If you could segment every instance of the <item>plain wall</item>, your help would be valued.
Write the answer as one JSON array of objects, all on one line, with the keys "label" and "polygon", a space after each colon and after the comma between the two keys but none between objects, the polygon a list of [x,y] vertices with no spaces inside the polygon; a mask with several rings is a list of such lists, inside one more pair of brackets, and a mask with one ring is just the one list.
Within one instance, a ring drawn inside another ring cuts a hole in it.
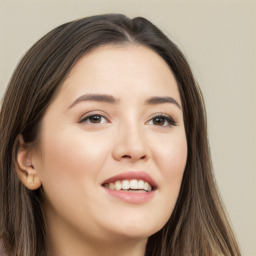
[{"label": "plain wall", "polygon": [[256,97],[256,1],[227,1],[223,0],[213,1],[189,1],[119,0],[72,0],[0,0],[0,98],[2,96],[12,73],[18,61],[28,48],[42,36],[56,26],[68,21],[95,14],[121,12],[131,17],[144,16],[161,28],[172,40],[178,44],[187,57],[204,94],[208,118],[209,137],[214,168],[218,185],[240,245],[244,256],[256,256]]}]

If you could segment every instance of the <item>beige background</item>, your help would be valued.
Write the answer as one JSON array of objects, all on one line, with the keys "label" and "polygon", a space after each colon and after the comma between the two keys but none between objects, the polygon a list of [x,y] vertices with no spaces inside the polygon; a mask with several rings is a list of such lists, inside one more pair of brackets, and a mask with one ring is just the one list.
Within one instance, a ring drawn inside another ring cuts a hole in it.
[{"label": "beige background", "polygon": [[0,0],[0,97],[2,97],[6,85],[17,62],[27,49],[37,40],[47,32],[56,26],[68,21],[93,14],[120,12],[132,17],[137,16],[144,16],[152,21],[158,26],[175,42],[179,45],[187,57],[204,94],[207,108],[209,128],[209,136],[217,181],[244,256],[256,256],[256,98],[256,1],[232,1],[198,1],[192,0],[188,1],[126,0],[86,0],[82,1],[74,0]]}]

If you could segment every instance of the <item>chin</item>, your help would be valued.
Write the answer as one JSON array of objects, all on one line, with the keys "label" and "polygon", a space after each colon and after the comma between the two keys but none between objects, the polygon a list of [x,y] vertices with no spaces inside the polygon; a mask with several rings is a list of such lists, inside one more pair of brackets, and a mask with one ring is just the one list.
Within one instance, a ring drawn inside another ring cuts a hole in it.
[{"label": "chin", "polygon": [[125,222],[120,222],[118,226],[114,231],[118,236],[119,237],[123,237],[131,239],[146,239],[148,238],[162,229],[165,224],[165,222],[157,222],[152,223],[151,221],[144,217],[144,221],[132,220],[127,221],[124,223]]}]

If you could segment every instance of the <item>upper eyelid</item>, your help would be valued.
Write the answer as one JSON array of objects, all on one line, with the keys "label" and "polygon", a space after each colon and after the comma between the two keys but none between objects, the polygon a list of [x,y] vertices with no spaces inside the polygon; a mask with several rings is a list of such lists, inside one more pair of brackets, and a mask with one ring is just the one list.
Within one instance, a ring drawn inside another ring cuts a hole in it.
[{"label": "upper eyelid", "polygon": [[158,113],[156,113],[152,115],[149,119],[150,120],[156,117],[164,117],[172,119],[174,121],[176,121],[174,117],[172,115],[160,112]]},{"label": "upper eyelid", "polygon": [[158,114],[154,114],[146,123],[148,123],[153,119],[157,117],[161,117],[166,118],[166,120],[170,122],[170,125],[175,126],[179,125],[178,124],[178,123],[175,118],[172,117],[174,116],[164,113],[156,113]]},{"label": "upper eyelid", "polygon": [[88,111],[90,112],[84,114],[84,116],[83,114],[79,120],[79,122],[83,121],[85,119],[90,117],[91,116],[97,115],[101,116],[107,120],[108,122],[110,119],[109,114],[108,116],[105,112],[99,111]]}]

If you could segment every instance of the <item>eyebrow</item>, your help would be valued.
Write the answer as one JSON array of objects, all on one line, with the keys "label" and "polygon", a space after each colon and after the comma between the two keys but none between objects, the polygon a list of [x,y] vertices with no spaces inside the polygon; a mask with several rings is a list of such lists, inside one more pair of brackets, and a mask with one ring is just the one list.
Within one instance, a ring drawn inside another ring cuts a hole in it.
[{"label": "eyebrow", "polygon": [[68,108],[71,108],[79,103],[87,101],[91,101],[102,102],[111,103],[113,104],[117,102],[117,101],[112,95],[100,94],[86,94],[77,98]]},{"label": "eyebrow", "polygon": [[[113,97],[112,95],[102,94],[85,94],[79,97],[68,107],[69,109],[82,102],[90,101],[103,102],[113,104],[117,103],[118,100]],[[150,98],[145,101],[146,104],[153,105],[168,103],[170,103],[174,104],[179,108],[181,109],[181,105],[173,98],[168,96],[162,97],[156,96]]]},{"label": "eyebrow", "polygon": [[150,105],[155,105],[159,104],[170,103],[174,104],[179,108],[181,109],[181,106],[174,98],[167,96],[163,97],[152,97],[146,100],[146,103]]}]

